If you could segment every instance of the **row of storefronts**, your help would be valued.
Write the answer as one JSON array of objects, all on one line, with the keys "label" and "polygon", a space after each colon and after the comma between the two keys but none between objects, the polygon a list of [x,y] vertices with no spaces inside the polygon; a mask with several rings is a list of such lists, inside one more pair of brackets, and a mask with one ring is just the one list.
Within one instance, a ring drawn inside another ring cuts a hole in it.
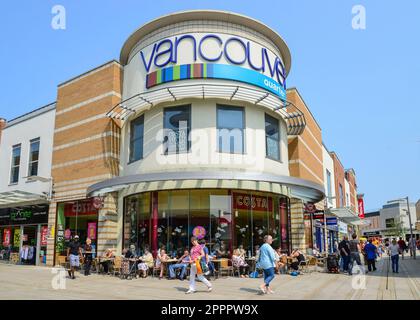
[{"label": "row of storefronts", "polygon": [[[189,246],[189,238],[193,235],[207,240],[211,250],[224,251],[227,255],[241,245],[251,257],[267,233],[273,235],[275,247],[287,253],[293,248],[334,251],[339,237],[354,231],[349,229],[357,218],[355,170],[345,170],[335,153],[327,151],[323,143],[320,127],[296,88],[286,89],[285,79],[290,70],[291,55],[283,39],[273,30],[259,21],[229,12],[217,11],[189,11],[162,17],[148,23],[134,32],[123,45],[119,62],[112,61],[58,85],[57,102],[8,122],[2,121],[0,129],[0,222],[4,252],[23,254],[26,245],[36,248],[34,264],[54,265],[65,252],[68,243],[76,233],[82,241],[91,238],[95,256],[110,247],[118,253],[132,245],[142,251],[147,244],[156,255],[158,249],[164,247],[172,255]],[[15,220],[24,215],[28,220]],[[312,212],[307,210],[308,204],[312,204]],[[35,160],[34,141],[37,151]]]}]

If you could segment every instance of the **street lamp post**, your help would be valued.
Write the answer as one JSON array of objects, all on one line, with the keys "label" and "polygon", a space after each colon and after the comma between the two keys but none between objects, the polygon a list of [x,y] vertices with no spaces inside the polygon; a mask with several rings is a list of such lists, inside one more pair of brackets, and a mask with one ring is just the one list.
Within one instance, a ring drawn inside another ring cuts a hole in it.
[{"label": "street lamp post", "polygon": [[412,224],[410,211],[409,200],[408,196],[404,199],[406,199],[407,205],[407,213],[409,218],[410,232],[410,243],[409,241],[410,250],[412,250],[413,254],[413,258],[416,259],[416,248],[415,244],[413,249],[413,243],[414,237],[412,228]]},{"label": "street lamp post", "polygon": [[391,202],[396,201],[401,201],[405,200],[407,204],[407,208],[406,212],[407,212],[409,218],[410,232],[410,238],[409,245],[411,249],[413,252],[413,258],[416,259],[416,248],[415,244],[413,249],[411,241],[412,242],[414,238],[412,227],[412,223],[411,218],[409,201],[409,197],[407,195],[407,197],[391,201]]}]

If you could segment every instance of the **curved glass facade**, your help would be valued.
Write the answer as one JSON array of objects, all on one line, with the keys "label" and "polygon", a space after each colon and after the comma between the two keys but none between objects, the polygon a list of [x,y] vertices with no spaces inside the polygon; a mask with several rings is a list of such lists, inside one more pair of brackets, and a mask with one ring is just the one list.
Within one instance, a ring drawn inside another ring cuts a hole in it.
[{"label": "curved glass facade", "polygon": [[249,256],[255,256],[255,246],[262,245],[264,235],[270,234],[274,237],[273,248],[281,247],[282,251],[288,252],[290,244],[290,206],[288,197],[276,194],[252,191],[225,189],[187,189],[162,191],[148,192],[127,196],[124,205],[124,247],[128,248],[133,243],[141,252],[146,244],[155,252],[159,248],[164,247],[172,256],[190,246],[189,239],[193,234],[206,239],[211,250],[219,252],[221,256],[229,256],[234,248],[242,245]]}]

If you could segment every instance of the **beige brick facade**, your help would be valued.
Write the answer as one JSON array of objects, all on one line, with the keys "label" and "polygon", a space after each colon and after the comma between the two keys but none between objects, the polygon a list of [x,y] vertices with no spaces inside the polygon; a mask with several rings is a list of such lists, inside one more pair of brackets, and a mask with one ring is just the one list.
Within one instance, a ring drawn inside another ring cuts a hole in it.
[{"label": "beige brick facade", "polygon": [[[118,62],[112,61],[58,86],[53,152],[52,159],[52,175],[54,183],[54,194],[49,213],[49,226],[55,230],[57,203],[73,200],[78,200],[86,198],[86,191],[89,185],[119,175],[119,149],[120,127],[112,120],[105,116],[111,107],[121,101],[122,79],[122,68]],[[105,196],[103,208],[98,211],[98,254],[109,247],[115,247],[117,240],[117,195],[113,194]],[[55,239],[51,237],[48,241],[47,256],[47,265],[52,265]]]}]

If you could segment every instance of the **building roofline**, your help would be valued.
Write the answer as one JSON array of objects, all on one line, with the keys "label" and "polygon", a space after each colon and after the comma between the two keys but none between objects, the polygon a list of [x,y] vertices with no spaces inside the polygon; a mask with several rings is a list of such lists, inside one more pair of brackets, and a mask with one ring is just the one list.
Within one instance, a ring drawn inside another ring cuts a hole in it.
[{"label": "building roofline", "polygon": [[292,90],[296,91],[299,97],[302,101],[304,104],[306,108],[309,112],[312,118],[318,127],[321,132],[323,130],[316,119],[308,106],[308,105],[303,98],[301,94],[297,88],[298,87],[291,87],[287,89],[286,92],[287,94],[287,91],[291,91]]},{"label": "building roofline", "polygon": [[171,13],[159,17],[144,24],[132,33],[123,44],[120,55],[120,61],[122,65],[126,65],[132,50],[143,37],[151,32],[168,25],[185,21],[198,20],[205,20],[226,21],[235,24],[244,25],[251,29],[259,32],[270,39],[278,48],[282,56],[287,77],[291,67],[291,55],[288,46],[281,36],[275,31],[262,22],[247,16],[230,11],[202,9],[200,10],[189,10]]},{"label": "building roofline", "polygon": [[106,62],[85,72],[69,79],[57,85],[57,87],[61,87],[64,86],[77,79],[85,76],[91,73],[96,71],[96,70],[104,67],[108,65],[113,63],[117,63],[120,67],[122,65],[116,59],[112,59],[112,60]]},{"label": "building roofline", "polygon": [[345,172],[352,172],[353,175],[356,176],[355,170],[353,168],[352,168],[345,169]]},{"label": "building roofline", "polygon": [[12,119],[10,121],[6,122],[6,125],[4,129],[6,129],[12,126],[25,121],[33,118],[42,114],[50,111],[55,109],[56,107],[56,102],[54,102],[36,109],[26,113],[22,115]]},{"label": "building roofline", "polygon": [[334,154],[334,155],[337,159],[339,163],[342,167],[344,170],[344,167],[340,159],[335,151],[330,151],[329,154]]}]

